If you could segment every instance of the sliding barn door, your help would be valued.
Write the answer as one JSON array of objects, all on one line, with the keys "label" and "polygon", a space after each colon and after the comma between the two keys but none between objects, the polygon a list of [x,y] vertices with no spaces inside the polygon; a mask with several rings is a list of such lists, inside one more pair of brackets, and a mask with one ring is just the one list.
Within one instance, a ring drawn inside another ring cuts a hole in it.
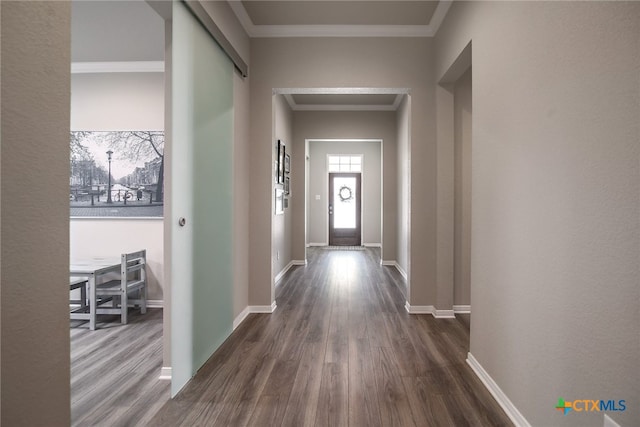
[{"label": "sliding barn door", "polygon": [[209,34],[180,2],[173,2],[171,86],[172,123],[171,154],[171,218],[165,219],[171,222],[171,283],[172,289],[171,312],[172,395],[175,395],[232,332],[233,313],[232,232],[232,150],[233,128],[233,64]]}]

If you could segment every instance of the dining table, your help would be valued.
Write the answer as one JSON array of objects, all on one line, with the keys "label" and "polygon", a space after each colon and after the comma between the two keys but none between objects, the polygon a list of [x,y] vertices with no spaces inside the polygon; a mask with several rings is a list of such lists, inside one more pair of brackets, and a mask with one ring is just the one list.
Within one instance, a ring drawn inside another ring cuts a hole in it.
[{"label": "dining table", "polygon": [[87,289],[82,294],[88,298],[87,304],[81,304],[82,310],[75,310],[70,313],[70,318],[74,320],[89,320],[89,330],[96,330],[96,319],[98,312],[96,293],[96,283],[100,283],[103,277],[110,273],[120,273],[121,265],[121,261],[120,257],[91,257],[93,258],[77,259],[71,260],[70,265],[70,289],[73,289],[74,285],[77,287],[78,279],[86,279],[86,285]]}]

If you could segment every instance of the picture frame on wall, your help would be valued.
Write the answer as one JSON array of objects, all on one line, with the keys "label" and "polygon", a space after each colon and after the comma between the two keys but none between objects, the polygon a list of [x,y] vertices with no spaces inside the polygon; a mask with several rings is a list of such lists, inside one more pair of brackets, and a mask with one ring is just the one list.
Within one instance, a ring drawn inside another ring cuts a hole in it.
[{"label": "picture frame on wall", "polygon": [[83,217],[100,218],[122,217],[133,218],[164,218],[164,130],[95,131],[70,131],[70,162],[69,189],[70,217],[75,218]]},{"label": "picture frame on wall", "polygon": [[279,188],[275,188],[275,215],[280,215],[284,213],[284,193],[283,189]]},{"label": "picture frame on wall", "polygon": [[285,195],[289,195],[290,193],[290,179],[287,175],[285,178],[284,185],[284,193]]},{"label": "picture frame on wall", "polygon": [[286,149],[284,145],[281,140],[277,140],[277,162],[276,183],[284,184],[285,167],[284,166],[286,153]]},{"label": "picture frame on wall", "polygon": [[275,168],[274,172],[275,182],[276,184],[280,183],[280,159],[281,145],[281,141],[277,139],[275,150],[276,148]]},{"label": "picture frame on wall", "polygon": [[287,174],[291,173],[290,172],[290,155],[288,154],[285,155],[284,172]]}]

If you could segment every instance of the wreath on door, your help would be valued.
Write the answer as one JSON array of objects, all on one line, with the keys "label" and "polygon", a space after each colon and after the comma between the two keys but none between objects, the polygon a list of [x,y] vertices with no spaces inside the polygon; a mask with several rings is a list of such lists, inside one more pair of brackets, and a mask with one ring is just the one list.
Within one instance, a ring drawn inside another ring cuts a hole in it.
[{"label": "wreath on door", "polygon": [[348,201],[353,199],[353,194],[351,188],[345,185],[343,185],[340,189],[338,193],[338,195],[341,201],[344,202]]}]

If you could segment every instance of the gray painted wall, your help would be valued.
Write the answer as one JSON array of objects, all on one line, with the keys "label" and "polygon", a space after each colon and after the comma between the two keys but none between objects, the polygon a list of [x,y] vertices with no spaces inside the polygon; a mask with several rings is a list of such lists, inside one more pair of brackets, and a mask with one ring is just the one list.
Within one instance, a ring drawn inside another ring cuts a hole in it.
[{"label": "gray painted wall", "polygon": [[472,91],[471,68],[455,83],[453,92],[454,104],[454,198],[454,284],[453,305],[471,305],[470,296],[471,230],[471,194],[472,189],[471,174],[472,112]]},{"label": "gray painted wall", "polygon": [[[411,225],[410,218],[411,200],[410,195],[410,172],[411,168],[410,157],[410,119],[411,97],[406,95],[398,108],[397,115],[397,184],[396,188],[398,209],[397,207],[397,251],[396,260],[399,268],[410,278],[410,260],[409,258],[410,248]],[[407,300],[410,300],[410,294],[407,294]]]},{"label": "gray painted wall", "polygon": [[621,425],[640,425],[640,383],[638,379],[640,302],[640,135],[638,126],[640,114],[640,4],[616,2],[562,3],[454,2],[436,38],[438,78],[444,74],[469,41],[473,40],[473,102],[471,288],[472,311],[470,351],[532,425],[603,426],[603,412],[560,414],[552,408],[557,399],[627,399],[627,411],[608,414]]},{"label": "gray painted wall", "polygon": [[[293,215],[291,207],[284,209],[284,214],[275,215],[275,175],[270,178],[273,185],[271,193],[272,205],[270,210],[273,217],[272,246],[271,250],[273,266],[271,276],[272,281],[289,263],[292,259],[292,217]],[[285,152],[293,158],[295,148],[292,140],[293,116],[291,109],[282,95],[277,95],[273,97],[274,109],[274,126],[273,147],[272,152],[273,160],[272,165],[275,165],[278,139],[285,145]],[[290,181],[291,185],[304,185],[292,179]],[[272,302],[276,297],[272,296]],[[292,195],[288,197],[291,199]]]},{"label": "gray painted wall", "polygon": [[0,245],[1,273],[0,341],[1,355],[1,424],[7,426],[70,425],[70,395],[68,291],[65,287],[69,271],[69,216],[68,195],[69,173],[70,73],[70,2],[2,2],[0,6],[1,22],[1,128],[0,167],[2,172],[0,226],[2,233]]},{"label": "gray painted wall", "polygon": [[[328,176],[327,155],[343,154],[348,155],[363,155],[362,187],[362,244],[380,245],[382,224],[381,218],[382,210],[382,172],[381,145],[380,141],[357,142],[353,141],[311,141],[309,145],[309,184],[307,196],[307,243],[328,245]],[[320,200],[316,199],[316,195],[320,195]]]}]

